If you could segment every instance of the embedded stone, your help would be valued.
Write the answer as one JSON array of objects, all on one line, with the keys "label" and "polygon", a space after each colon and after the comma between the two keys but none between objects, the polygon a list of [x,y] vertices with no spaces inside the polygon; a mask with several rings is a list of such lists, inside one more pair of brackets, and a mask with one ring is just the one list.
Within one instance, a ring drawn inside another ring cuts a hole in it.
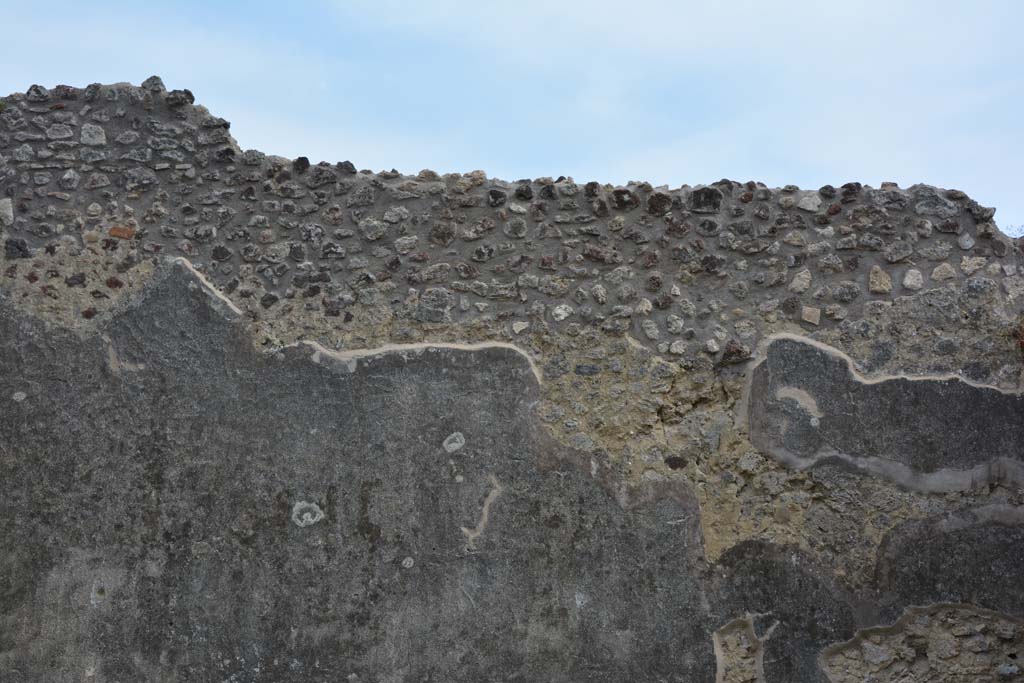
[{"label": "embedded stone", "polygon": [[832,295],[835,300],[840,303],[849,303],[859,298],[862,292],[861,288],[856,282],[850,281],[843,281],[836,284],[832,291]]},{"label": "embedded stone", "polygon": [[136,230],[129,226],[114,226],[108,229],[108,234],[112,237],[124,240],[130,240],[135,236]]},{"label": "embedded stone", "polygon": [[783,238],[783,242],[789,245],[802,248],[807,246],[807,240],[804,234],[794,231],[789,231]]},{"label": "embedded stone", "polygon": [[750,348],[735,339],[728,340],[723,348],[722,357],[722,363],[731,364],[743,363],[750,359],[752,355]]},{"label": "embedded stone", "polygon": [[21,238],[9,238],[5,240],[5,257],[8,259],[22,259],[31,257],[31,251],[26,240]]},{"label": "embedded stone", "polygon": [[[1024,397],[970,384],[954,378],[864,380],[855,372],[849,359],[836,350],[789,336],[772,340],[762,361],[753,370],[750,391],[749,424],[752,443],[786,463],[805,467],[823,458],[840,458],[871,475],[923,490],[967,490],[980,477],[991,477],[987,464],[1001,458],[1018,463],[1024,459],[1014,441],[1024,437]],[[947,409],[955,404],[960,416],[969,411],[972,416],[969,429],[962,420],[949,421]],[[986,446],[979,449],[977,438],[985,438]]]},{"label": "embedded stone", "polygon": [[967,275],[971,275],[985,267],[988,260],[986,257],[974,257],[962,256],[960,264],[960,270]]},{"label": "embedded stone", "polygon": [[162,80],[159,76],[153,75],[142,82],[141,87],[146,90],[156,93],[163,93],[166,89]]},{"label": "embedded stone", "polygon": [[689,194],[689,206],[690,210],[696,213],[719,213],[724,197],[722,191],[715,187],[704,187],[695,190]]},{"label": "embedded stone", "polygon": [[672,196],[661,192],[655,192],[647,199],[647,211],[653,215],[663,216],[672,208]]},{"label": "embedded stone", "polygon": [[815,193],[808,193],[803,196],[800,199],[796,204],[797,208],[810,212],[817,212],[823,203],[822,197]]},{"label": "embedded stone", "polygon": [[787,290],[796,294],[801,294],[807,291],[812,282],[812,277],[811,273],[807,268],[803,268],[797,273],[794,276],[787,288]]},{"label": "embedded stone", "polygon": [[816,326],[820,324],[821,314],[821,309],[817,307],[803,306],[801,313],[801,318],[803,321]]},{"label": "embedded stone", "polygon": [[890,275],[877,264],[871,268],[868,278],[869,291],[874,294],[889,294],[892,289],[892,280]]},{"label": "embedded stone", "polygon": [[938,282],[954,279],[958,276],[953,266],[948,263],[941,263],[932,270],[931,277],[932,280]]},{"label": "embedded stone", "polygon": [[65,140],[73,137],[73,132],[71,128],[64,124],[52,124],[45,130],[46,137],[51,140]]},{"label": "embedded stone", "polygon": [[100,125],[86,123],[81,126],[80,140],[82,144],[92,146],[98,146],[105,145],[107,141],[105,131]]},{"label": "embedded stone", "polygon": [[901,240],[897,240],[888,244],[885,249],[884,254],[887,262],[892,263],[897,263],[904,260],[914,253],[914,246],[908,242]]},{"label": "embedded stone", "polygon": [[623,211],[629,211],[639,206],[639,199],[633,191],[623,188],[613,190],[612,197],[612,201],[614,208]]},{"label": "embedded stone", "polygon": [[488,193],[488,202],[491,207],[499,207],[504,205],[507,200],[507,195],[504,191],[496,189],[491,189]]},{"label": "embedded stone", "polygon": [[905,273],[902,282],[902,286],[906,289],[914,291],[919,290],[923,287],[924,282],[922,273],[919,270],[911,268]]},{"label": "embedded stone", "polygon": [[48,101],[50,98],[50,93],[48,89],[39,85],[33,85],[26,91],[26,99],[30,102],[39,103]]},{"label": "embedded stone", "polygon": [[960,211],[959,206],[954,202],[943,197],[933,188],[918,185],[914,193],[915,201],[914,210],[918,215],[933,216],[942,219],[948,219],[957,215]]},{"label": "embedded stone", "polygon": [[360,231],[365,239],[369,241],[375,241],[381,239],[387,232],[387,224],[372,218],[368,218],[360,221],[358,225]]},{"label": "embedded stone", "polygon": [[137,167],[127,171],[124,175],[125,184],[124,185],[125,189],[130,192],[138,190],[146,191],[156,185],[158,181],[156,174],[150,169],[141,167]]},{"label": "embedded stone", "polygon": [[454,432],[444,439],[443,446],[444,450],[448,453],[454,453],[462,449],[466,445],[466,440],[462,432]]},{"label": "embedded stone", "polygon": [[411,214],[410,214],[409,210],[401,206],[395,206],[389,208],[384,214],[383,218],[384,222],[391,224],[399,224],[406,220],[408,220]]},{"label": "embedded stone", "polygon": [[452,321],[452,310],[454,306],[454,296],[451,291],[443,287],[432,287],[427,289],[420,295],[416,311],[416,319],[425,322],[439,323]]},{"label": "embedded stone", "polygon": [[559,304],[552,308],[551,317],[556,321],[563,321],[573,314],[573,308],[566,304]]}]

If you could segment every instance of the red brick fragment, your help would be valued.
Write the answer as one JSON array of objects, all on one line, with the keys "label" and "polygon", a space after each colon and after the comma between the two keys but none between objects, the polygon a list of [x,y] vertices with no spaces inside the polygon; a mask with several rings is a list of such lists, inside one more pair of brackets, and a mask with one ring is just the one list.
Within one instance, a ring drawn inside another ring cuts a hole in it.
[{"label": "red brick fragment", "polygon": [[109,236],[126,240],[131,239],[135,236],[136,230],[133,228],[126,226],[114,226],[109,229]]}]

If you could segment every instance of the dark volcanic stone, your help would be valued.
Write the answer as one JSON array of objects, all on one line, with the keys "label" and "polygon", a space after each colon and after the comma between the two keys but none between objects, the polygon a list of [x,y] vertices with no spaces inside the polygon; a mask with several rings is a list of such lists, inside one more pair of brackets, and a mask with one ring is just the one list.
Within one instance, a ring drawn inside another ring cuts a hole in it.
[{"label": "dark volcanic stone", "polygon": [[493,189],[488,192],[488,199],[490,207],[499,207],[505,204],[507,199],[507,195],[504,191]]},{"label": "dark volcanic stone", "polygon": [[193,104],[195,100],[193,93],[189,90],[186,89],[182,90],[173,90],[167,93],[165,97],[165,100],[170,107],[181,107],[189,104]]},{"label": "dark volcanic stone", "polygon": [[704,187],[693,191],[690,195],[689,200],[689,207],[693,212],[700,213],[717,213],[720,209],[723,199],[723,194],[717,187]]},{"label": "dark volcanic stone", "polygon": [[650,214],[661,216],[668,212],[672,206],[672,197],[665,193],[659,192],[655,192],[647,199],[647,209]]},{"label": "dark volcanic stone", "polygon": [[635,193],[628,189],[615,189],[612,194],[612,203],[615,209],[625,211],[631,210],[639,206],[639,199]]},{"label": "dark volcanic stone", "polygon": [[79,272],[81,273],[76,273],[65,278],[65,284],[69,287],[80,287],[84,286],[86,281],[86,277],[84,272]]},{"label": "dark volcanic stone", "polygon": [[5,257],[9,259],[31,258],[31,252],[26,240],[19,238],[9,238],[5,240]]},{"label": "dark volcanic stone", "polygon": [[518,185],[515,191],[515,196],[519,199],[524,200],[529,200],[533,198],[534,194],[531,186],[526,183]]}]

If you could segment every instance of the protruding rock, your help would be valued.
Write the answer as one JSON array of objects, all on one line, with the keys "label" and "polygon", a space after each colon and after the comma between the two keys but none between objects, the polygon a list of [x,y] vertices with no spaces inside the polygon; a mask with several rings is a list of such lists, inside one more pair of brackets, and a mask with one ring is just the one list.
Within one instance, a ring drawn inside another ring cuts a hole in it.
[{"label": "protruding rock", "polygon": [[924,282],[922,273],[918,270],[913,268],[906,271],[902,281],[902,286],[906,289],[913,291],[920,290],[923,286]]},{"label": "protruding rock", "polygon": [[659,192],[655,192],[647,199],[647,211],[653,215],[661,216],[667,213],[672,207],[672,197],[665,193]]},{"label": "protruding rock", "polygon": [[26,100],[30,102],[36,103],[47,102],[50,98],[50,93],[48,89],[39,85],[31,85],[26,93]]},{"label": "protruding rock", "polygon": [[31,257],[31,251],[26,240],[19,238],[8,238],[5,242],[5,257],[8,259],[22,259]]},{"label": "protruding rock", "polygon": [[811,273],[807,268],[803,268],[794,276],[787,288],[791,292],[797,294],[802,294],[809,288],[812,282],[812,277]]},{"label": "protruding rock", "polygon": [[159,76],[153,75],[142,82],[141,87],[146,90],[156,93],[161,93],[166,91],[165,85]]},{"label": "protruding rock", "polygon": [[722,191],[715,187],[705,187],[694,190],[689,197],[689,204],[690,210],[696,213],[718,213],[721,207],[724,197]]},{"label": "protruding rock", "polygon": [[878,265],[874,265],[868,275],[869,291],[874,294],[889,294],[892,289],[892,280],[890,275]]}]

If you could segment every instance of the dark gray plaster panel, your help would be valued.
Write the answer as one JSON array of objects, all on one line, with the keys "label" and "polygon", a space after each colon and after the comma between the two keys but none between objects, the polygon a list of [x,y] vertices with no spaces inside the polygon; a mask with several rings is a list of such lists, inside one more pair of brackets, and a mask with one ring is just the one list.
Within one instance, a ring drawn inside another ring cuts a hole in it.
[{"label": "dark gray plaster panel", "polygon": [[981,483],[1000,480],[1024,481],[1024,396],[947,377],[922,378],[892,377],[868,380],[857,374],[848,358],[836,350],[801,338],[781,334],[767,342],[763,359],[752,369],[746,402],[751,442],[793,466],[806,467],[826,458],[841,458],[874,474],[914,488],[937,491],[966,489]]},{"label": "dark gray plaster panel", "polygon": [[883,607],[882,621],[895,619],[905,606],[941,603],[966,603],[1018,616],[1024,615],[1024,517],[1018,506],[992,505],[952,515],[945,515],[906,523],[889,533],[880,549],[876,580],[880,594],[879,605]]},{"label": "dark gray plaster panel", "polygon": [[756,615],[755,628],[766,644],[763,662],[766,681],[792,681],[826,683],[827,679],[820,671],[818,657],[822,649],[835,642],[848,639],[855,630],[850,598],[826,571],[816,567],[806,554],[795,548],[760,542],[745,542],[729,550],[720,560],[713,595],[719,613],[740,615],[747,613]]},{"label": "dark gray plaster panel", "polygon": [[697,506],[684,484],[616,495],[543,434],[532,410],[539,388],[530,360],[512,348],[418,348],[352,358],[301,345],[272,354],[256,353],[227,305],[181,264],[153,283],[143,298],[101,325],[101,333],[82,339],[19,315],[5,302],[0,310],[0,545],[11,550],[0,555],[0,668],[22,681],[50,681],[91,661],[104,680],[255,681],[368,680],[436,681],[541,680],[602,681],[711,681],[714,675],[710,614],[699,580],[701,552]]}]

